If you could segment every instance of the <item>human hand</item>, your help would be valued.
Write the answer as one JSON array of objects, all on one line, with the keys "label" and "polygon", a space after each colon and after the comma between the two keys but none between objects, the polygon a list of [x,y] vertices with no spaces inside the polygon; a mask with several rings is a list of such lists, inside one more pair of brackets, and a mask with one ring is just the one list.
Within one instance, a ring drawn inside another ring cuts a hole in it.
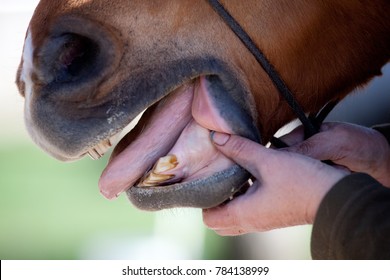
[{"label": "human hand", "polygon": [[291,146],[285,150],[298,153],[320,160],[330,160],[337,164],[345,167],[354,172],[363,172],[368,174],[384,185],[390,187],[390,145],[382,134],[373,129],[348,123],[324,123],[321,127],[321,132],[304,141],[303,140],[303,128],[299,127],[292,132],[281,138],[284,142]]},{"label": "human hand", "polygon": [[217,149],[246,169],[256,178],[252,186],[250,186],[246,193],[223,205],[210,209],[203,210],[203,220],[206,225],[220,235],[235,235],[268,230],[296,225],[312,223],[321,201],[330,188],[342,178],[348,174],[346,171],[334,168],[314,159],[299,154],[283,151],[268,149],[256,143],[242,137],[220,133],[215,133],[212,138]]}]

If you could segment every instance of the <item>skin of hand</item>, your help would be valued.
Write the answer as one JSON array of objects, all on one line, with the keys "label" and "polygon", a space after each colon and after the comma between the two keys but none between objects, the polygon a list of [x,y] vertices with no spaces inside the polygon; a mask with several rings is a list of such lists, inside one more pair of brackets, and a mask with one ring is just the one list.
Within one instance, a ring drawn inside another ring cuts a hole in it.
[{"label": "skin of hand", "polygon": [[290,146],[284,150],[297,153],[304,155],[320,160],[330,160],[339,166],[343,166],[354,172],[363,172],[368,174],[385,186],[390,187],[390,145],[382,134],[373,129],[353,124],[332,122],[334,123],[324,123],[321,127],[321,132],[304,141],[303,140],[303,128],[299,127],[282,138],[280,138]]},{"label": "skin of hand", "polygon": [[264,231],[291,226],[312,223],[322,199],[333,185],[349,173],[347,171],[329,166],[317,160],[298,154],[287,151],[281,151],[270,149],[242,137],[215,132],[210,135],[217,149],[247,170],[256,178],[245,194],[237,197],[228,203],[214,208],[203,210],[203,220],[206,226],[213,230],[218,234],[227,236]]}]

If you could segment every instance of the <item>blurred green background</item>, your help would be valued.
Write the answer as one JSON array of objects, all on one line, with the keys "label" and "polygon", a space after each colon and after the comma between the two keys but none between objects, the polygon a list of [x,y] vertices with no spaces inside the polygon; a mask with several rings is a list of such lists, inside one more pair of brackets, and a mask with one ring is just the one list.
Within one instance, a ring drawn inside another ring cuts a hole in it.
[{"label": "blurred green background", "polygon": [[[1,0],[0,13],[0,151],[0,259],[229,259],[233,258],[248,259],[310,259],[309,246],[311,226],[304,226],[258,234],[251,234],[243,237],[227,238],[219,237],[204,227],[200,210],[178,209],[155,213],[143,212],[136,209],[123,196],[115,201],[107,201],[100,195],[97,185],[98,179],[107,161],[107,156],[97,162],[87,158],[75,163],[62,163],[50,157],[36,147],[26,133],[23,121],[23,98],[18,95],[14,81],[21,53],[26,29],[37,0]],[[390,101],[380,101],[377,105],[367,106],[367,101],[358,101],[349,98],[346,103],[347,108],[363,106],[359,110],[360,114],[343,115],[348,109],[342,106],[335,111],[333,118],[342,118],[355,122],[361,121],[357,116],[388,115],[388,107],[383,109],[383,104],[390,104]],[[379,84],[383,92],[387,91],[389,84],[382,79]],[[370,119],[367,124],[378,121]],[[377,85],[373,88],[378,93]]]}]

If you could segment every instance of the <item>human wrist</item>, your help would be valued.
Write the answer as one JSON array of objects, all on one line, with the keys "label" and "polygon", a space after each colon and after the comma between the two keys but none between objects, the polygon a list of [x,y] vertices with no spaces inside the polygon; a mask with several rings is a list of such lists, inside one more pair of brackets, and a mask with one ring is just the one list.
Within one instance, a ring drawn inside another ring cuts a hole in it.
[{"label": "human wrist", "polygon": [[329,191],[340,181],[345,177],[351,174],[349,171],[335,168],[328,166],[329,170],[320,180],[317,185],[318,187],[315,193],[309,201],[309,207],[306,213],[306,222],[309,224],[313,224],[321,203]]}]

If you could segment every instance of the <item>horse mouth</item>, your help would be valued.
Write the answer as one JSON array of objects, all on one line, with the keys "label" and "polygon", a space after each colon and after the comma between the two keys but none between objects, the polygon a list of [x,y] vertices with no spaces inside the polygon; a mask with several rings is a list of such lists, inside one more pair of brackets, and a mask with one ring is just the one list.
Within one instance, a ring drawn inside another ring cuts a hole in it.
[{"label": "horse mouth", "polygon": [[[228,133],[235,133],[234,128],[224,119],[222,105],[217,105],[214,96],[222,94],[220,88],[212,85],[216,77],[210,76],[201,76],[186,83],[175,89],[165,97],[147,109],[134,129],[129,132],[115,147],[108,164],[103,172],[99,181],[99,187],[102,194],[109,199],[114,199],[125,191],[133,204],[142,210],[158,210],[166,208],[183,207],[210,208],[218,205],[230,198],[248,181],[249,174],[230,159],[221,154],[213,145],[209,137],[211,129]],[[111,144],[109,140],[105,140],[87,152],[94,158],[100,157]]]},{"label": "horse mouth", "polygon": [[[96,159],[102,156],[114,142],[113,138],[141,112],[146,110],[137,126],[127,134],[117,145],[110,160],[99,181],[100,192],[110,200],[125,192],[133,204],[142,210],[156,210],[179,207],[209,208],[219,205],[231,197],[249,179],[249,174],[230,160],[217,152],[209,138],[210,130],[239,134],[255,140],[258,135],[254,116],[256,112],[248,86],[242,72],[221,60],[211,56],[162,58],[157,65],[153,63],[135,67],[129,74],[122,69],[122,46],[110,32],[96,28],[95,24],[72,18],[64,18],[58,23],[51,36],[39,49],[39,58],[34,68],[40,75],[41,83],[29,91],[26,97],[26,123],[33,140],[47,152],[56,158],[65,161],[77,160],[87,154]],[[72,25],[72,33],[67,29]],[[118,47],[112,51],[111,45]],[[27,75],[32,76],[31,68]]]}]

